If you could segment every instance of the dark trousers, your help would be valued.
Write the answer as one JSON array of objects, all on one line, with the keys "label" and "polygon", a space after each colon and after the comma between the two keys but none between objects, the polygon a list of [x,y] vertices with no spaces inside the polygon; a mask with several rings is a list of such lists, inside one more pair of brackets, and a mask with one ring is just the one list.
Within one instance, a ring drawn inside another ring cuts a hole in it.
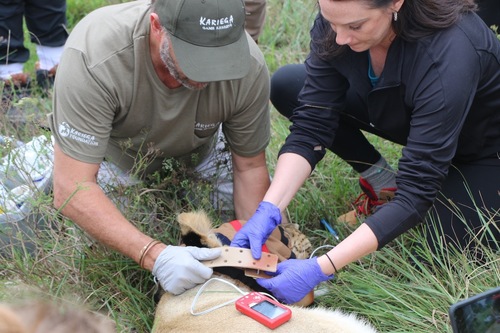
[{"label": "dark trousers", "polygon": [[[492,248],[498,249],[500,242],[500,157],[492,156],[491,158],[464,164],[455,164],[450,167],[449,174],[443,185],[439,195],[428,216],[428,221],[425,225],[428,243],[431,248],[436,254],[444,243],[451,244],[455,243],[461,248],[469,247],[470,240],[474,237],[479,238],[482,243]],[[366,124],[370,122],[362,112],[357,112],[356,108],[349,108],[349,112],[353,113],[361,121],[341,116],[339,127],[332,145],[329,149],[352,166],[358,172],[364,171],[369,166],[378,161],[380,154],[368,141],[361,130],[389,139]],[[298,104],[297,98],[305,79],[305,67],[302,63],[283,66],[275,72],[271,79],[271,101],[274,107],[283,115],[289,119],[294,109]],[[484,233],[484,224],[491,226]],[[483,214],[478,214],[478,210],[482,210]]]},{"label": "dark trousers", "polygon": [[22,63],[27,62],[30,56],[29,51],[24,45],[23,17],[26,21],[26,25],[30,33],[30,38],[32,42],[40,45],[53,47],[62,46],[65,44],[68,34],[66,30],[66,0],[30,0],[26,1],[16,0],[0,0],[0,64],[13,63]]}]

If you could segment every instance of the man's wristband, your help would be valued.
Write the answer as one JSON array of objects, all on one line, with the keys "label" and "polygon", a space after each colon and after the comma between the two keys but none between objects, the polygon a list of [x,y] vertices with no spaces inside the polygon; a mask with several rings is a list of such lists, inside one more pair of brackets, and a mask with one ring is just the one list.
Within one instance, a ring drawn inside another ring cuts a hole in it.
[{"label": "man's wristband", "polygon": [[141,268],[144,268],[144,266],[143,266],[146,255],[154,246],[161,243],[161,241],[157,240],[152,240],[152,241],[145,245],[141,251],[140,254],[139,264]]}]

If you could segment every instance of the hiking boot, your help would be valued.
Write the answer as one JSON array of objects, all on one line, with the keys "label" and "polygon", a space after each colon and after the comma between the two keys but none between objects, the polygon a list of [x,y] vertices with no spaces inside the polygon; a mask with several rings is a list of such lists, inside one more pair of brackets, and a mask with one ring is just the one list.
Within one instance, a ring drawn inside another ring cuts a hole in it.
[{"label": "hiking boot", "polygon": [[29,75],[25,73],[15,73],[17,74],[12,74],[10,79],[4,79],[5,86],[10,87],[19,88],[24,87],[29,85],[31,81]]},{"label": "hiking boot", "polygon": [[353,203],[354,209],[347,213],[340,216],[336,221],[342,223],[347,223],[352,226],[356,225],[359,219],[359,218],[369,216],[380,206],[392,200],[395,194],[396,189],[395,187],[387,188],[383,188],[377,196],[372,187],[364,178],[360,177],[359,184],[363,191]]},{"label": "hiking boot", "polygon": [[38,61],[35,65],[36,73],[36,81],[38,86],[41,90],[43,94],[47,95],[49,91],[53,86],[56,73],[57,69],[57,65],[52,68],[49,70],[40,69]]},{"label": "hiking boot", "polygon": [[0,87],[0,91],[2,91],[2,104],[10,104],[10,102],[26,97],[30,96],[31,92],[31,80],[28,74],[24,73],[19,73],[15,74],[12,74],[10,79],[1,80]]}]

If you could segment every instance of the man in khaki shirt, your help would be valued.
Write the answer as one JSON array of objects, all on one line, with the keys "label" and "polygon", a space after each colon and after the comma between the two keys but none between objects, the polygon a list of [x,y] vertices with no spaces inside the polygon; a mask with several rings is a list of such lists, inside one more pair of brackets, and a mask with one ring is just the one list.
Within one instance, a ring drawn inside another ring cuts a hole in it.
[{"label": "man in khaki shirt", "polygon": [[[127,220],[98,184],[97,179],[104,165],[111,165],[125,176],[146,176],[160,168],[165,158],[175,158],[195,170],[218,163],[213,157],[222,136],[227,143],[232,161],[232,198],[236,219],[249,219],[269,186],[269,175],[266,165],[265,150],[270,138],[269,95],[269,74],[262,54],[250,36],[244,31],[245,10],[243,1],[207,1],[157,0],[153,2],[141,0],[100,8],[89,14],[72,30],[60,63],[54,90],[54,107],[49,119],[55,142],[54,153],[54,204],[64,214],[97,240],[131,258],[153,274],[165,290],[177,295],[211,277],[212,271],[198,261],[213,259],[220,255],[220,250],[167,245],[143,233]],[[160,153],[142,170],[135,162],[151,148]]]}]

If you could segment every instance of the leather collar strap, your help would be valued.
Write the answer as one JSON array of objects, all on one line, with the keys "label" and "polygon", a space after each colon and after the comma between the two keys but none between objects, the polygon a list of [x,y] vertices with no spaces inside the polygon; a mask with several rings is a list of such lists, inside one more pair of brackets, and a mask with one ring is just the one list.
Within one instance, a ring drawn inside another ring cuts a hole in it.
[{"label": "leather collar strap", "polygon": [[[245,269],[245,275],[254,278],[269,278],[273,276],[269,276],[264,272],[277,272],[278,255],[263,252],[261,259],[255,260],[252,255],[250,249],[234,247],[224,246],[222,248],[221,256],[213,260],[199,261],[208,267],[222,267],[227,266],[243,268]],[[314,302],[314,290],[311,290],[304,298],[295,304],[301,306],[308,306]]]},{"label": "leather collar strap", "polygon": [[254,269],[259,271],[276,272],[278,261],[278,256],[274,254],[263,252],[261,259],[257,260],[253,258],[252,254],[250,249],[234,247],[224,246],[222,248],[221,256],[213,260],[200,261],[208,267],[223,267],[225,266],[243,268]]}]

